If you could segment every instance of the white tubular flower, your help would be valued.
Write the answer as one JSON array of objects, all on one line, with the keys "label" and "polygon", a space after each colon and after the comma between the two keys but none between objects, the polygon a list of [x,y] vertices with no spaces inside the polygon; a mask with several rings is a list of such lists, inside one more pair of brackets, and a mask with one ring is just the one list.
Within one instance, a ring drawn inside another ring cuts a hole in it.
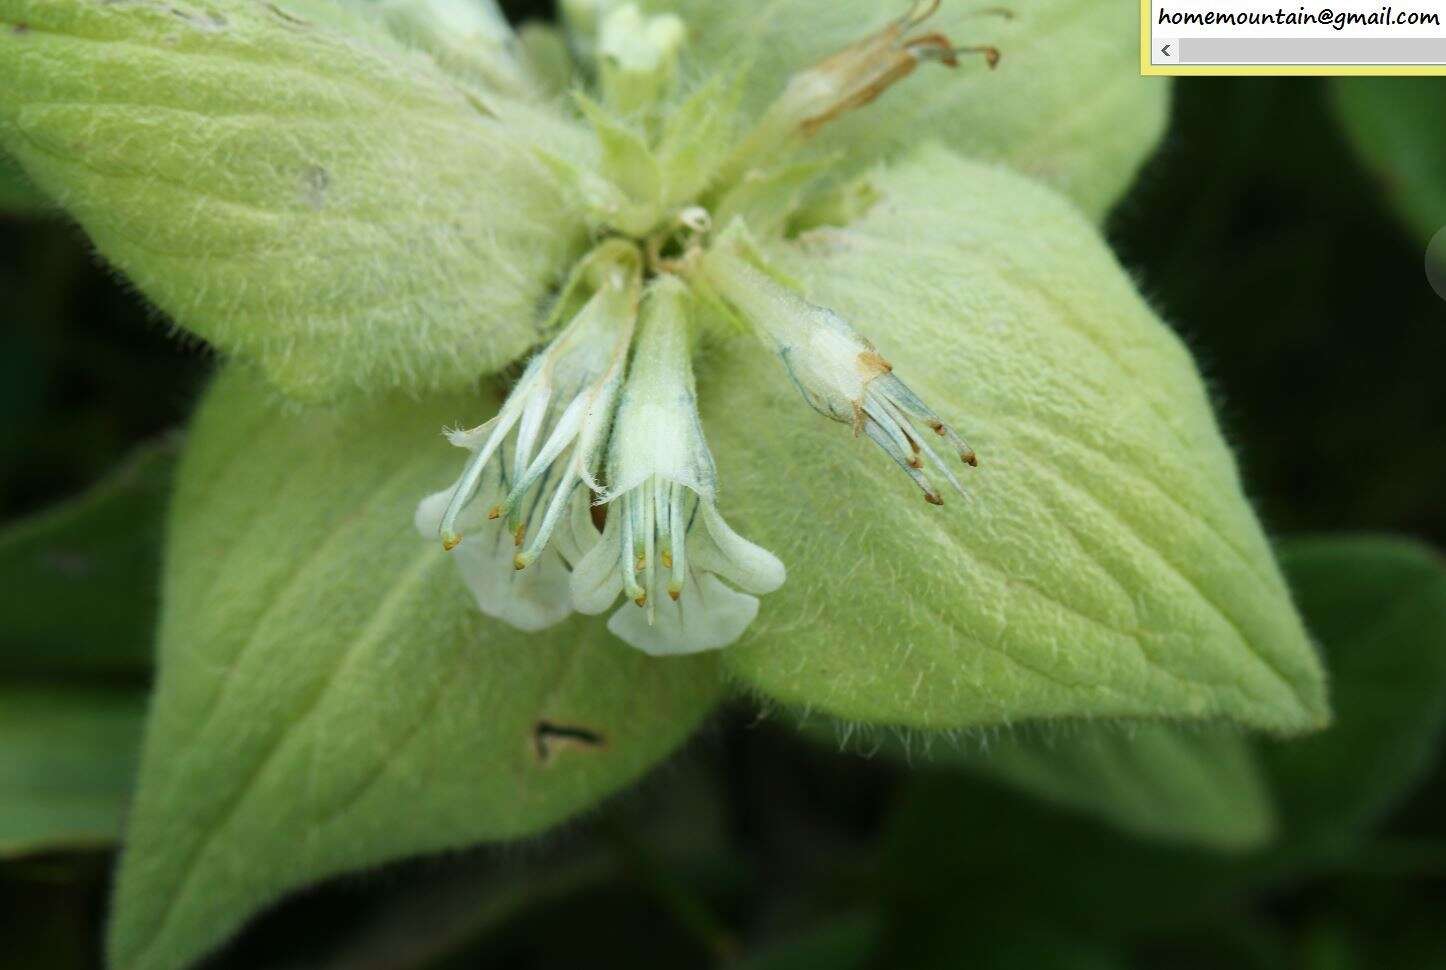
[{"label": "white tubular flower", "polygon": [[716,477],[713,461],[705,443],[696,404],[685,305],[686,287],[674,277],[664,276],[651,287],[644,302],[638,342],[617,415],[608,457],[608,518],[602,538],[575,566],[572,582],[574,608],[583,613],[604,613],[622,592],[629,600],[609,619],[608,630],[631,645],[653,655],[691,653],[724,647],[737,639],[758,613],[757,596],[778,588],[786,578],[783,565],[773,554],[742,538],[727,525],[715,507]]},{"label": "white tubular flower", "polygon": [[832,310],[810,304],[736,254],[720,247],[703,258],[701,271],[720,296],[740,312],[773,347],[805,399],[815,410],[868,436],[908,474],[931,504],[943,505],[943,498],[924,472],[925,460],[962,496],[967,496],[955,475],[915,425],[923,425],[944,441],[967,465],[978,466],[974,450],[899,379],[871,343]]},{"label": "white tubular flower", "polygon": [[607,267],[601,286],[552,343],[532,360],[497,416],[474,430],[448,432],[450,442],[473,452],[456,484],[421,501],[414,524],[426,538],[439,538],[455,559],[481,610],[522,630],[539,630],[560,621],[571,612],[567,563],[576,562],[596,536],[587,505],[619,392],[636,315],[637,275],[616,267]]}]

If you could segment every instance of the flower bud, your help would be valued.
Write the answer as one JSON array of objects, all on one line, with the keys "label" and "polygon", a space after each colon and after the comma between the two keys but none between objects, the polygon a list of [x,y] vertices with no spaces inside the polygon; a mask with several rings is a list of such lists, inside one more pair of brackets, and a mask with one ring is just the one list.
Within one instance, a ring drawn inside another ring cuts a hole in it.
[{"label": "flower bud", "polygon": [[598,40],[597,58],[604,99],[610,108],[623,115],[646,113],[664,99],[674,82],[679,51],[685,39],[684,24],[678,17],[670,14],[644,17],[635,4],[629,3],[611,11],[604,18]]}]

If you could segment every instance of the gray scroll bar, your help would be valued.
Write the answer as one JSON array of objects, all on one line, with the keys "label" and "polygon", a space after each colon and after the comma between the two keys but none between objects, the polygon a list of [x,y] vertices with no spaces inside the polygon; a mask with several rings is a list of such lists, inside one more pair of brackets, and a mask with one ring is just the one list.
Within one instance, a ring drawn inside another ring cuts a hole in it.
[{"label": "gray scroll bar", "polygon": [[1184,38],[1179,40],[1179,63],[1184,64],[1423,64],[1427,65],[1446,64],[1446,38]]}]

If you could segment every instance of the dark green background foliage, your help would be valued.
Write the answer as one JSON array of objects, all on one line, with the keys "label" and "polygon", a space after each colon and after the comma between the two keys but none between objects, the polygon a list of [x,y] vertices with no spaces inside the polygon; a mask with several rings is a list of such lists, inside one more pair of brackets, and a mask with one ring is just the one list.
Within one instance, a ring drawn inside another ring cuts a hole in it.
[{"label": "dark green background foliage", "polygon": [[[1151,842],[995,783],[967,767],[979,758],[930,758],[919,738],[835,742],[833,725],[795,726],[738,705],[640,788],[552,835],[524,846],[409,863],[317,888],[267,914],[213,961],[216,967],[727,966],[758,968],[917,966],[1000,968],[1257,967],[1345,968],[1446,966],[1446,770],[1439,753],[1446,694],[1446,575],[1435,551],[1446,539],[1446,468],[1441,451],[1446,404],[1446,309],[1421,272],[1426,239],[1446,220],[1446,83],[1212,79],[1180,82],[1172,134],[1108,228],[1113,244],[1165,317],[1187,337],[1211,383],[1249,484],[1333,675],[1337,725],[1308,741],[1258,744],[1278,835],[1268,846],[1232,854]],[[205,347],[178,343],[123,285],[93,260],[79,231],[45,214],[0,214],[0,451],[0,858],[0,966],[66,968],[96,965],[115,828],[124,802],[147,682],[161,523],[174,440],[213,364]],[[959,745],[977,756],[990,738],[961,738]]]}]

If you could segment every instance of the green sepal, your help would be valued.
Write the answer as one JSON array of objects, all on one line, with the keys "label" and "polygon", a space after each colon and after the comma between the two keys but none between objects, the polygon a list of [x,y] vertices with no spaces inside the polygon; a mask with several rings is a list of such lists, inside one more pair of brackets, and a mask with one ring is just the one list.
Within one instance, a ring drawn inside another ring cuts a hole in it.
[{"label": "green sepal", "polygon": [[752,232],[764,238],[783,234],[785,228],[790,228],[808,188],[828,171],[830,160],[812,160],[778,166],[770,169],[750,171],[720,198],[715,216],[718,226],[728,226],[736,219],[742,220]]},{"label": "green sepal", "polygon": [[734,133],[735,116],[742,89],[741,74],[710,77],[668,112],[663,122],[657,152],[663,174],[665,206],[677,207],[696,202],[717,173]]},{"label": "green sepal", "polygon": [[657,159],[644,136],[608,110],[581,92],[574,92],[574,98],[583,116],[593,128],[601,149],[596,172],[617,189],[627,205],[618,213],[605,213],[608,224],[628,234],[639,236],[651,230],[662,216],[663,175]]}]

